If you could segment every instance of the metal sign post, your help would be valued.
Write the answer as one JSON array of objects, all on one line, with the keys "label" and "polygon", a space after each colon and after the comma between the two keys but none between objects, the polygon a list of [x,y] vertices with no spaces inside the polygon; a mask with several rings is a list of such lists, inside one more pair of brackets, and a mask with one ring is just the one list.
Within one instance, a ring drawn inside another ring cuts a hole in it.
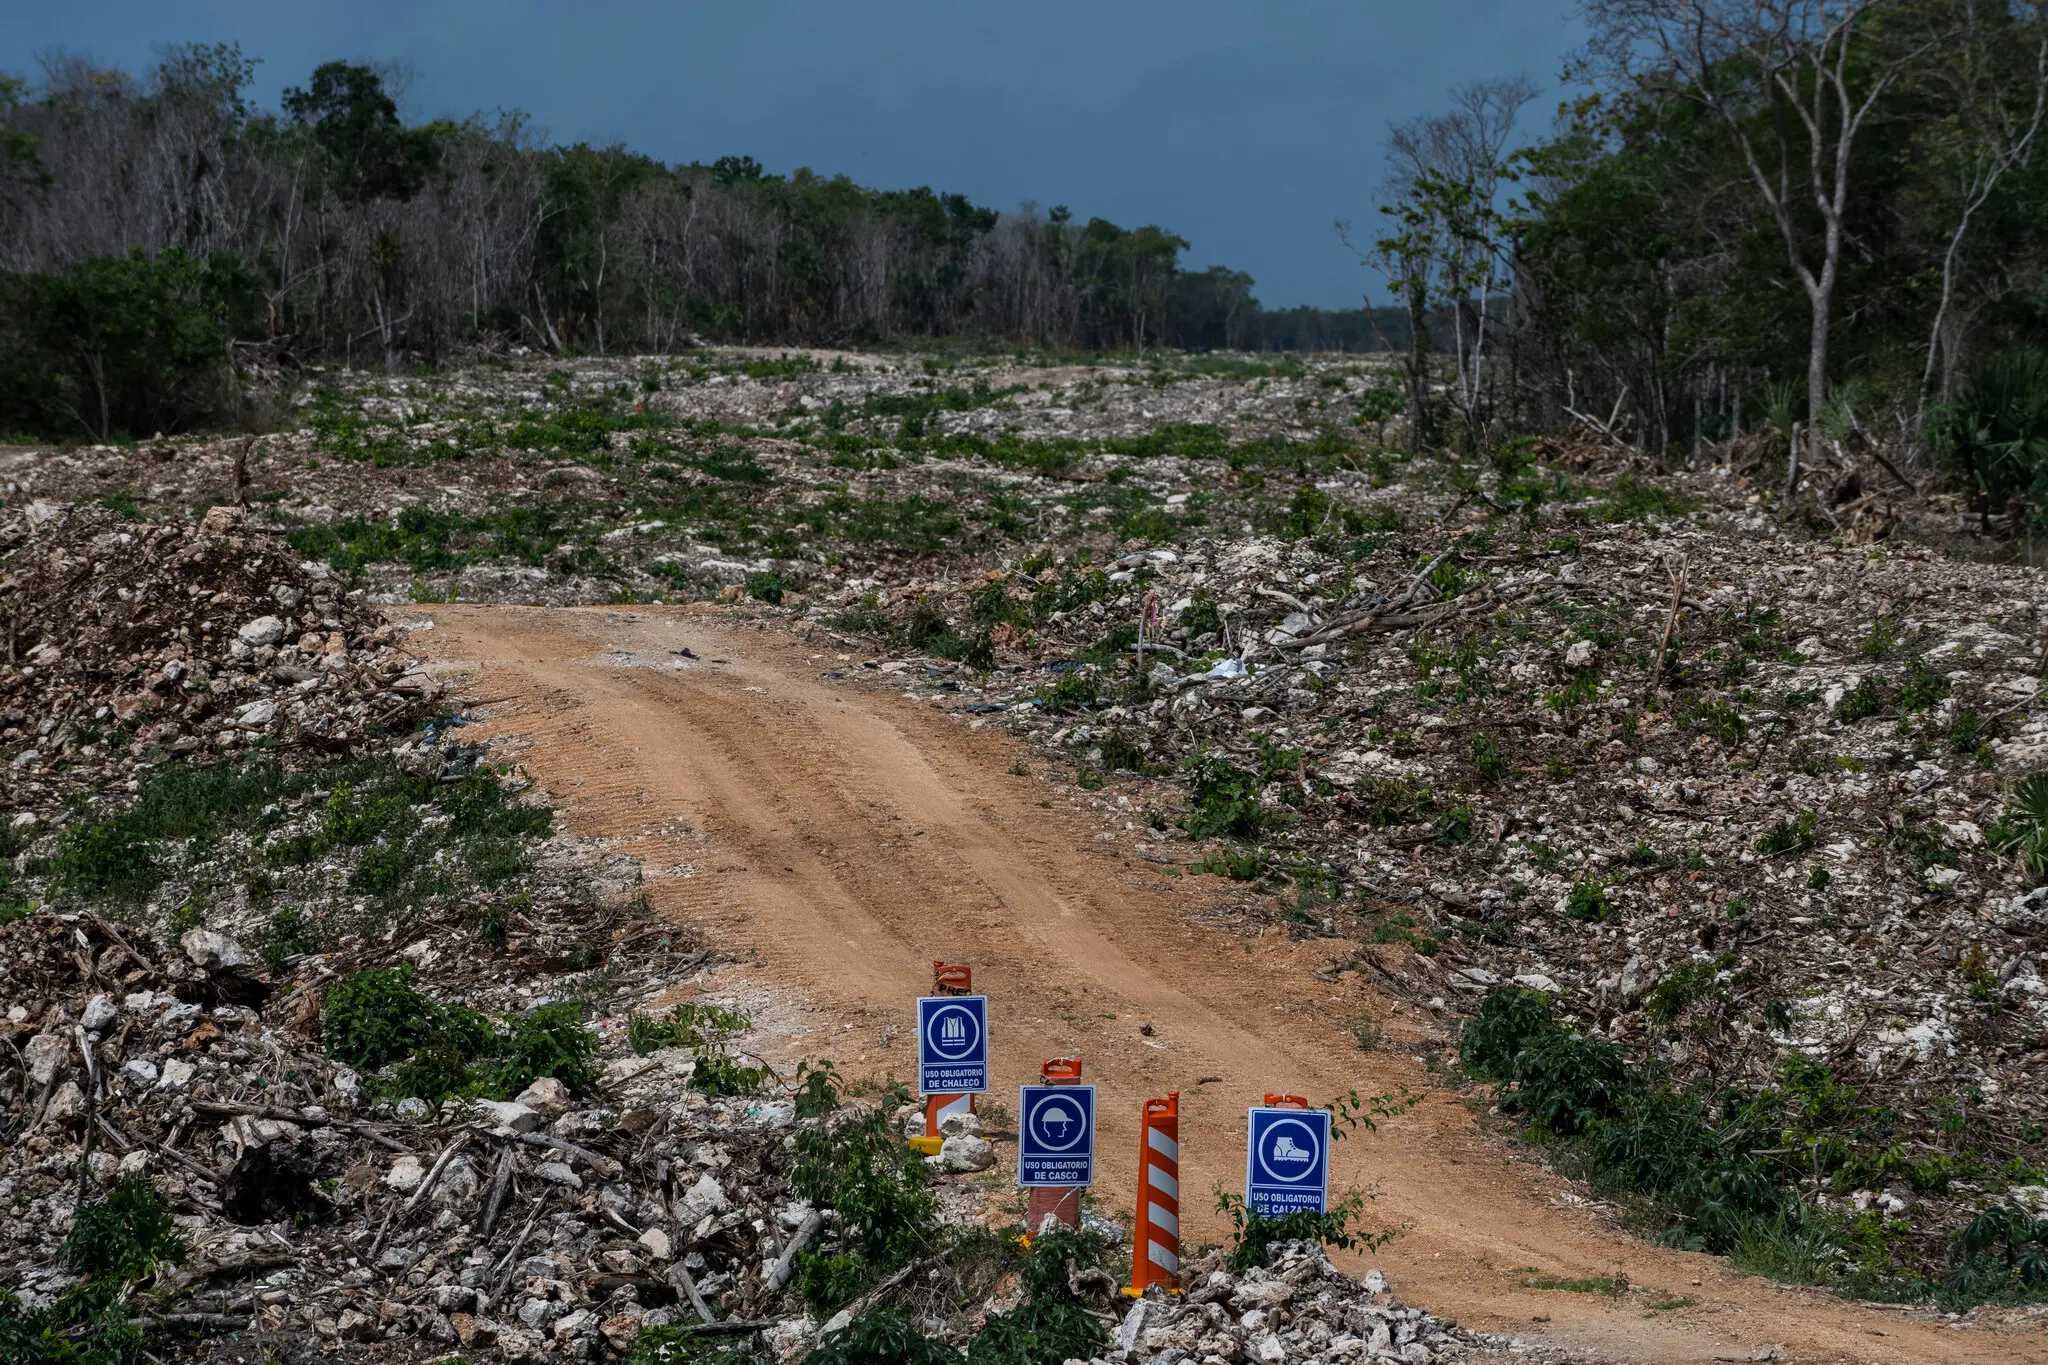
[{"label": "metal sign post", "polygon": [[1043,1085],[1020,1087],[1018,1184],[1030,1190],[1026,1230],[1034,1236],[1044,1230],[1049,1219],[1079,1229],[1082,1191],[1093,1183],[1095,1170],[1095,1086],[1079,1084],[1082,1066],[1078,1058],[1060,1058],[1047,1061],[1042,1068]]},{"label": "metal sign post", "polygon": [[1250,1108],[1245,1199],[1248,1207],[1262,1217],[1274,1218],[1297,1212],[1327,1212],[1331,1118],[1328,1110],[1308,1109],[1302,1097],[1267,1095],[1268,1106]]},{"label": "metal sign post", "polygon": [[918,1000],[919,1091],[926,1097],[924,1138],[913,1142],[934,1153],[942,1141],[941,1125],[948,1115],[974,1112],[974,1095],[990,1089],[987,997],[971,995],[971,970],[965,966],[933,962],[933,995]]}]

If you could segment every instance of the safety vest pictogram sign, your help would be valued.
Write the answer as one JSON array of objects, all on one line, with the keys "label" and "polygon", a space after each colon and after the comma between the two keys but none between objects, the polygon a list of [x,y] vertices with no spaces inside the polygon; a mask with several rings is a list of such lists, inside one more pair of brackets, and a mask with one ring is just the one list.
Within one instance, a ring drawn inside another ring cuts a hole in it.
[{"label": "safety vest pictogram sign", "polygon": [[919,1086],[922,1094],[955,1095],[986,1092],[989,1088],[989,1053],[986,996],[937,996],[918,999],[919,1043]]},{"label": "safety vest pictogram sign", "polygon": [[1095,1158],[1095,1086],[1069,1085],[1027,1086],[1020,1088],[1018,1179],[1019,1186],[1078,1187],[1093,1185]]},{"label": "safety vest pictogram sign", "polygon": [[1248,1166],[1245,1199],[1249,1207],[1264,1217],[1278,1217],[1299,1211],[1327,1212],[1329,1175],[1330,1114],[1326,1110],[1253,1107],[1249,1112]]}]

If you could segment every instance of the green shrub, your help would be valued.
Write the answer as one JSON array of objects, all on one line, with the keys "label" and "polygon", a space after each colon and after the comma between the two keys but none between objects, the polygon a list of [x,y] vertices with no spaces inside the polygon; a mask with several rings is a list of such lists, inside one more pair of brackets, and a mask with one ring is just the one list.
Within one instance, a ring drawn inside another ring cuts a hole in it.
[{"label": "green shrub", "polygon": [[785,582],[777,571],[746,574],[744,581],[744,591],[747,597],[763,601],[771,605],[780,605],[787,590]]},{"label": "green shrub", "polygon": [[950,1348],[923,1336],[905,1312],[894,1309],[878,1309],[862,1315],[843,1328],[825,1336],[804,1359],[806,1365],[957,1365],[962,1357]]},{"label": "green shrub", "polygon": [[61,1252],[64,1263],[75,1272],[95,1280],[132,1281],[154,1274],[160,1266],[181,1264],[189,1247],[176,1227],[169,1204],[148,1176],[137,1173],[120,1176],[101,1199],[79,1205]]},{"label": "green shrub", "polygon": [[808,1251],[799,1259],[796,1292],[814,1312],[825,1315],[865,1290],[875,1279],[923,1254],[937,1235],[937,1200],[926,1184],[923,1162],[894,1132],[893,1110],[909,1098],[899,1089],[871,1106],[799,1131],[790,1176],[792,1190],[815,1206],[837,1209],[845,1221],[847,1245],[836,1254],[820,1249]]},{"label": "green shrub", "polygon": [[328,992],[324,1004],[324,1041],[334,1059],[361,1070],[374,1071],[434,1042],[441,1028],[440,1011],[433,1001],[413,984],[414,970],[410,965],[393,968],[364,970],[342,979]]},{"label": "green shrub", "polygon": [[644,1054],[666,1046],[691,1049],[696,1061],[690,1082],[691,1088],[712,1096],[748,1094],[758,1091],[771,1074],[766,1067],[746,1064],[731,1046],[731,1040],[751,1027],[753,1021],[745,1014],[716,1005],[688,1003],[675,1006],[666,1016],[651,1016],[635,1012],[628,1017],[628,1043],[636,1052]]},{"label": "green shrub", "polygon": [[1218,1189],[1216,1211],[1225,1214],[1232,1224],[1229,1266],[1239,1274],[1267,1263],[1274,1245],[1292,1241],[1305,1241],[1340,1250],[1374,1252],[1392,1241],[1402,1228],[1370,1230],[1361,1225],[1368,1195],[1354,1188],[1321,1212],[1302,1210],[1271,1218],[1250,1207],[1240,1194]]},{"label": "green shrub", "polygon": [[2038,878],[2048,874],[2048,773],[2035,773],[2017,784],[1998,819],[1987,831],[1987,840],[1995,848],[2014,855],[2030,875]]},{"label": "green shrub", "polygon": [[1590,923],[1603,923],[1614,917],[1615,910],[1608,896],[1606,884],[1596,880],[1578,880],[1573,883],[1568,893],[1564,912],[1570,919]]},{"label": "green shrub", "polygon": [[1062,672],[1050,686],[1040,688],[1036,694],[1036,699],[1043,710],[1053,714],[1069,714],[1097,706],[1100,702],[1100,687],[1094,678],[1078,670]]},{"label": "green shrub", "polygon": [[1191,865],[1191,870],[1198,874],[1223,876],[1238,881],[1257,881],[1273,870],[1272,859],[1261,850],[1253,849],[1246,850],[1223,847],[1213,849],[1197,862]]},{"label": "green shrub", "polygon": [[1817,813],[1805,809],[1791,819],[1775,821],[1755,842],[1756,851],[1767,856],[1783,856],[1802,853],[1812,848],[1818,842]]},{"label": "green shrub", "polygon": [[282,975],[293,957],[318,952],[322,945],[318,926],[297,907],[288,905],[280,908],[271,917],[262,948],[266,968],[274,975]]},{"label": "green shrub", "polygon": [[166,1292],[142,1284],[184,1260],[188,1247],[175,1228],[169,1206],[146,1175],[121,1176],[102,1198],[85,1200],[75,1209],[73,1227],[60,1252],[64,1265],[82,1278],[60,1290],[53,1304],[31,1310],[15,1294],[0,1288],[0,1360],[9,1365],[139,1365],[147,1356],[145,1330]]},{"label": "green shrub", "polygon": [[1713,737],[1731,748],[1740,743],[1747,733],[1747,722],[1734,708],[1724,702],[1710,701],[1688,708],[1683,720],[1687,727]]},{"label": "green shrub", "polygon": [[1530,1039],[1555,1028],[1550,997],[1541,991],[1509,986],[1487,994],[1476,1017],[1466,1025],[1460,1043],[1460,1059],[1464,1068],[1479,1078],[1504,1083],[1514,1080],[1513,1062]]},{"label": "green shrub", "polygon": [[2036,510],[2048,499],[2048,352],[2030,347],[1991,356],[1972,376],[1958,399],[1935,410],[1929,423],[1930,443],[1945,455],[1972,488],[1978,507],[2000,510],[2016,497]]},{"label": "green shrub", "polygon": [[1932,709],[1948,692],[1950,684],[1946,677],[1930,669],[1917,657],[1908,662],[1908,677],[1900,692],[1899,705],[1902,712],[1911,713]]},{"label": "green shrub", "polygon": [[1088,1360],[1099,1356],[1107,1343],[1106,1331],[1071,1288],[1075,1271],[1102,1270],[1108,1245],[1097,1233],[1060,1229],[1032,1237],[1020,1274],[1023,1302],[1009,1313],[990,1315],[969,1345],[966,1358],[974,1365],[1059,1365],[1071,1359]]},{"label": "green shrub", "polygon": [[1953,1235],[1948,1254],[1953,1269],[1948,1287],[1974,1298],[1990,1298],[2011,1284],[2027,1290],[2048,1286],[2048,1218],[2039,1217],[2021,1205],[2008,1203],[1984,1209]]},{"label": "green shrub", "polygon": [[61,273],[29,274],[0,273],[0,428],[53,438],[82,437],[97,440],[187,429],[227,413],[236,398],[228,357],[231,336],[258,334],[259,284],[237,254],[222,251],[201,261],[172,246],[152,256],[139,251],[78,262]]},{"label": "green shrub", "polygon": [[1866,675],[1836,703],[1833,715],[1844,723],[1854,723],[1883,713],[1886,707],[1885,690],[1881,681],[1874,675]]},{"label": "green shrub", "polygon": [[1694,1005],[1714,993],[1722,963],[1718,961],[1685,963],[1669,971],[1644,997],[1644,1012],[1656,1023],[1667,1026],[1674,1024]]},{"label": "green shrub", "polygon": [[561,1081],[572,1091],[586,1090],[596,1083],[599,1073],[592,1064],[598,1041],[594,1033],[586,1026],[576,1005],[558,1002],[534,1009],[513,1019],[492,1043],[494,1058],[482,1071],[488,1086],[499,1095],[515,1095],[539,1078],[550,1077]]},{"label": "green shrub", "polygon": [[598,1042],[573,1005],[561,1001],[496,1022],[468,1008],[438,1003],[415,985],[411,966],[361,971],[339,981],[326,998],[324,1033],[329,1052],[337,1059],[367,1072],[389,1071],[374,1087],[383,1092],[439,1100],[461,1095],[508,1099],[540,1077],[554,1077],[573,1090],[588,1089],[598,1077],[592,1063]]}]

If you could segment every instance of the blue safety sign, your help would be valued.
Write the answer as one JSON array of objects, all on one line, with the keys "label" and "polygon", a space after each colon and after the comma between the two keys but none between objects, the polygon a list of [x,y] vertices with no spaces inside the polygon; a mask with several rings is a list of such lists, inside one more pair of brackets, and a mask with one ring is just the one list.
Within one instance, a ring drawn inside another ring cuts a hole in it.
[{"label": "blue safety sign", "polygon": [[989,1091],[989,1057],[987,996],[939,996],[918,999],[919,1045],[919,1090],[926,1095],[959,1095]]},{"label": "blue safety sign", "polygon": [[1300,1211],[1327,1212],[1331,1118],[1327,1110],[1253,1107],[1249,1112],[1248,1166],[1245,1198],[1248,1206],[1264,1217],[1277,1217]]},{"label": "blue safety sign", "polygon": [[1019,1186],[1076,1187],[1094,1184],[1096,1088],[1091,1085],[1052,1085],[1020,1088],[1018,1179]]}]

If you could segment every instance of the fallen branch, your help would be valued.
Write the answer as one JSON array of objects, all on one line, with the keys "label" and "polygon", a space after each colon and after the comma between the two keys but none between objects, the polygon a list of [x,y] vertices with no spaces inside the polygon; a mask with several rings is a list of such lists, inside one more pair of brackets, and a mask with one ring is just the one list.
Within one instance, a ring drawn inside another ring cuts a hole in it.
[{"label": "fallen branch", "polygon": [[508,1143],[501,1150],[488,1195],[475,1227],[475,1235],[482,1241],[488,1241],[501,1213],[517,1167],[516,1148]]},{"label": "fallen branch", "polygon": [[1645,701],[1655,694],[1672,634],[1684,600],[1684,590],[1689,569],[1689,554],[1682,554],[1677,571],[1673,576],[1672,598],[1644,694]]},{"label": "fallen branch", "polygon": [[555,1150],[578,1159],[605,1176],[617,1175],[623,1169],[617,1161],[551,1135],[536,1133],[514,1133],[509,1136],[515,1141],[527,1146]]},{"label": "fallen branch", "polygon": [[386,1135],[380,1128],[368,1124],[326,1116],[322,1117],[309,1117],[295,1111],[263,1106],[220,1101],[194,1100],[190,1104],[194,1112],[210,1117],[232,1117],[244,1115],[291,1123],[307,1128],[330,1126],[358,1133],[376,1143],[404,1155],[418,1155],[414,1151]]},{"label": "fallen branch", "polygon": [[702,1321],[707,1324],[717,1321],[686,1266],[681,1260],[677,1260],[672,1266],[672,1279],[684,1292]]},{"label": "fallen branch", "polygon": [[822,1226],[822,1215],[814,1209],[804,1219],[776,1260],[764,1274],[764,1289],[771,1294],[781,1290],[789,1281],[793,1273],[797,1255],[810,1243]]}]

